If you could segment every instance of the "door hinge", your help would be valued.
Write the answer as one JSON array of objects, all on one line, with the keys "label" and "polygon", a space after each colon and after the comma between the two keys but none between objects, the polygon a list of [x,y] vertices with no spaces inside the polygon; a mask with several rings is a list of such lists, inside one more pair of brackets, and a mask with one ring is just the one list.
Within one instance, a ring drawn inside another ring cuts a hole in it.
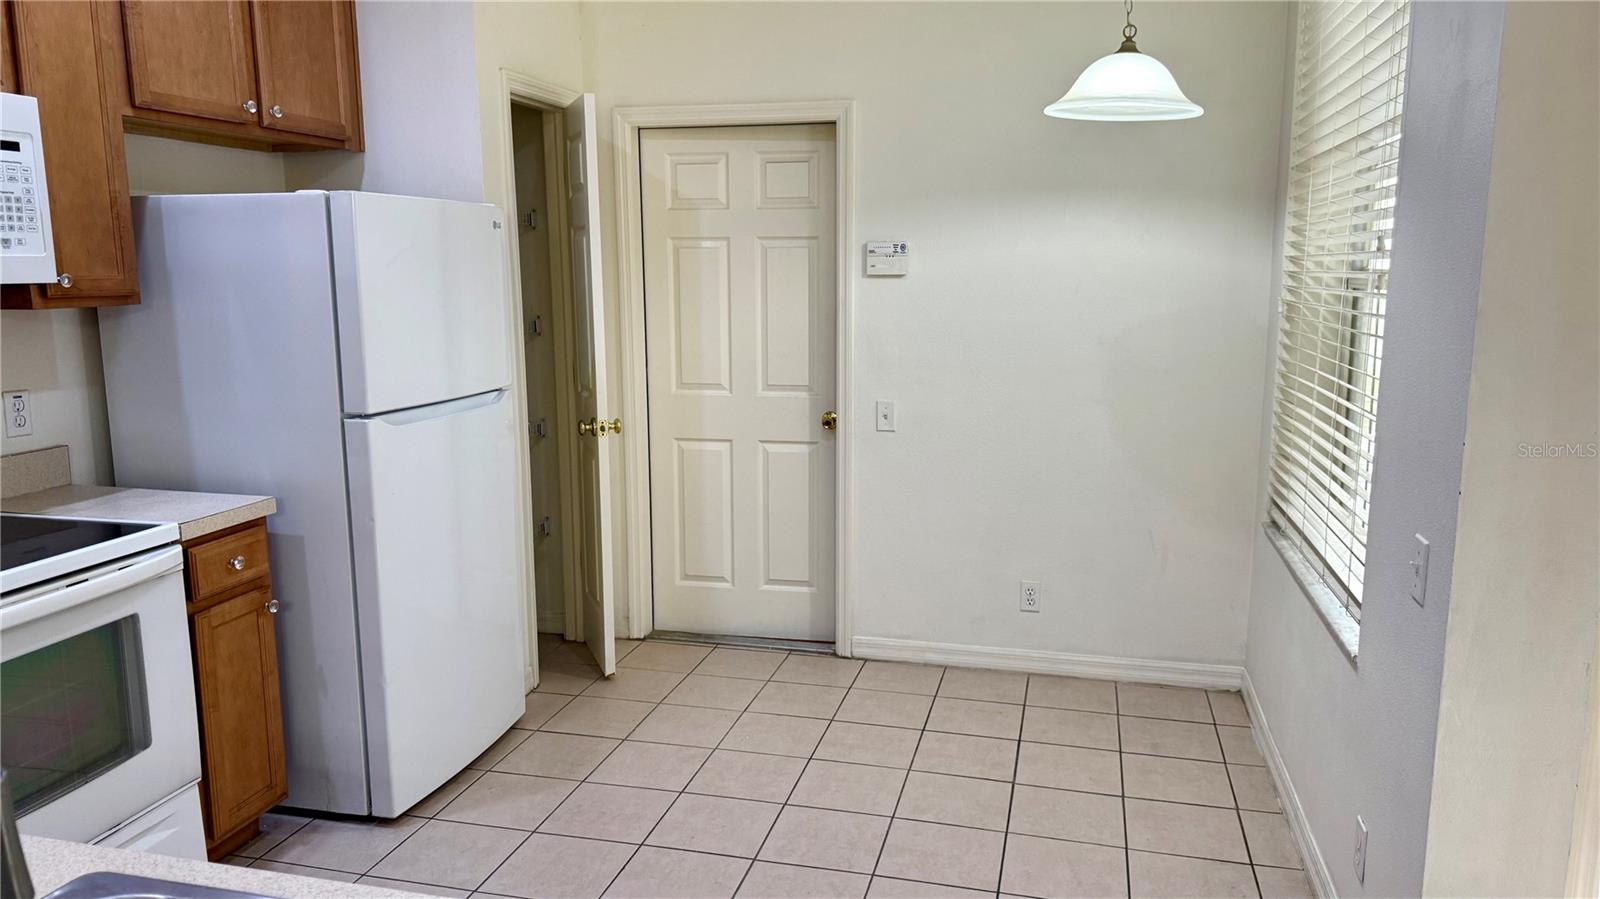
[{"label": "door hinge", "polygon": [[535,337],[543,336],[544,332],[544,328],[542,316],[536,315],[529,324],[528,328],[530,336]]},{"label": "door hinge", "polygon": [[520,226],[528,230],[536,230],[538,226],[537,221],[537,210],[530,210],[522,213],[519,217],[519,222]]},{"label": "door hinge", "polygon": [[550,516],[545,516],[539,520],[537,527],[537,536],[542,537],[549,537],[553,531],[553,523]]},{"label": "door hinge", "polygon": [[534,436],[542,439],[548,435],[548,427],[546,419],[540,418],[532,424],[531,429]]}]

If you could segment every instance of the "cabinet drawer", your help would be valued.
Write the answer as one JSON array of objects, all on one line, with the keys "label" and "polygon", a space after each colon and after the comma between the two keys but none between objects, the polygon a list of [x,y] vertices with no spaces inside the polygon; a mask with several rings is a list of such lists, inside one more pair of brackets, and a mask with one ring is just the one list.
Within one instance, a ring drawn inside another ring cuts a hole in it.
[{"label": "cabinet drawer", "polygon": [[269,569],[267,532],[265,526],[259,525],[189,548],[186,561],[191,589],[191,600],[200,600],[268,575]]}]

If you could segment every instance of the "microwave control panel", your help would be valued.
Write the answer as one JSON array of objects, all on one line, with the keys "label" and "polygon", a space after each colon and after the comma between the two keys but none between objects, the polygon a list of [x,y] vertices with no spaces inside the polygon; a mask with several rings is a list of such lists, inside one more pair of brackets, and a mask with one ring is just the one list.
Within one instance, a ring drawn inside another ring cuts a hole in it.
[{"label": "microwave control panel", "polygon": [[45,283],[57,280],[37,104],[33,97],[0,93],[0,283]]}]

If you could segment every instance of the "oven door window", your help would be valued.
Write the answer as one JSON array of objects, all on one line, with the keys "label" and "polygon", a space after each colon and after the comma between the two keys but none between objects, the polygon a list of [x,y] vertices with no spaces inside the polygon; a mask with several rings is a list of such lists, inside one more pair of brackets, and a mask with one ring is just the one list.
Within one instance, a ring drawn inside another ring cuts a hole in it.
[{"label": "oven door window", "polygon": [[138,616],[129,616],[0,663],[0,759],[12,782],[17,815],[21,816],[85,784],[149,747],[151,739]]}]

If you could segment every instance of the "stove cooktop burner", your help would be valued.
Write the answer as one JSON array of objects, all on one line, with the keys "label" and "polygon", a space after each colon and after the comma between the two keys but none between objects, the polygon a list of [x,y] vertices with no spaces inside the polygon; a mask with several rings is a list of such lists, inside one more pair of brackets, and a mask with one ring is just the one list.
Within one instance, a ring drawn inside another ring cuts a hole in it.
[{"label": "stove cooktop burner", "polygon": [[0,514],[0,570],[7,570],[157,527],[153,524],[100,521]]}]

